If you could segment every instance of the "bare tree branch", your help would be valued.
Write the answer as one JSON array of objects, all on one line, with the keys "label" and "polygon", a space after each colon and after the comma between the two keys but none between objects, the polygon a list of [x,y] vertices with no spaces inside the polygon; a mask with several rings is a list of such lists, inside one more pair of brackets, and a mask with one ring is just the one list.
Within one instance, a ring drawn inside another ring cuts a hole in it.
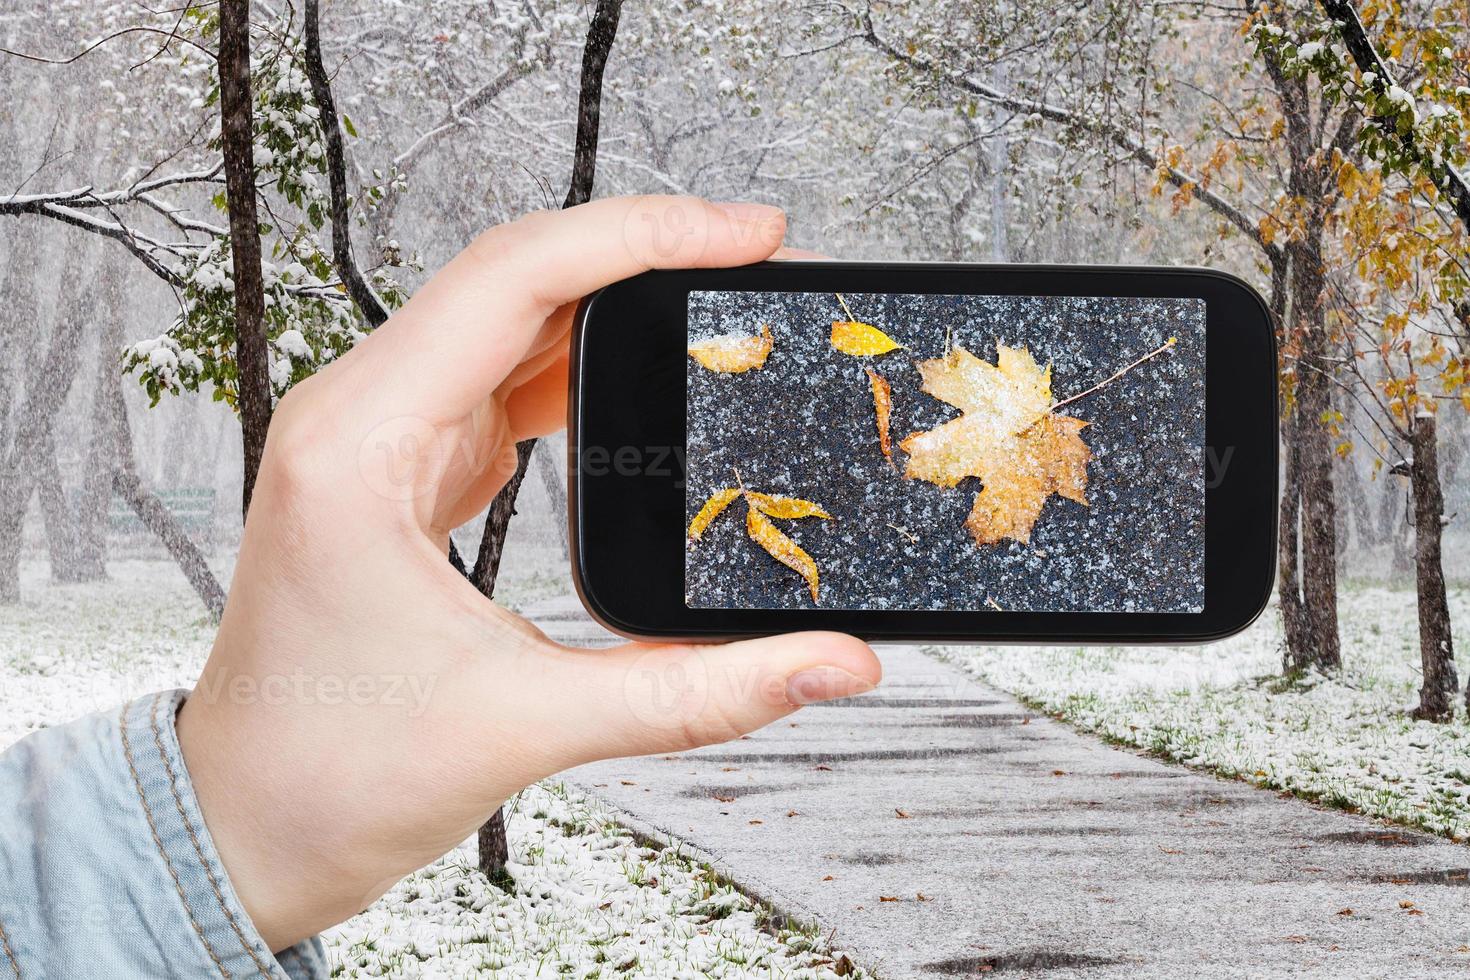
[{"label": "bare tree branch", "polygon": [[602,84],[607,61],[617,32],[622,0],[599,0],[589,28],[583,54],[573,168],[568,193],[562,207],[568,208],[590,201],[595,172],[599,137]]},{"label": "bare tree branch", "polygon": [[[117,209],[130,205],[141,205],[159,214],[187,236],[191,232],[220,236],[226,234],[225,229],[185,215],[182,209],[175,208],[155,194],[167,188],[220,181],[222,164],[208,169],[172,174],[141,180],[127,187],[108,191],[96,191],[90,185],[50,192],[25,194],[16,192],[0,199],[0,216],[32,214],[43,216],[120,242],[154,274],[174,288],[182,288],[182,276],[164,262],[166,257],[188,262],[192,252],[200,246],[192,242],[163,242],[132,228],[119,217]],[[106,211],[110,220],[86,213],[98,209]]]},{"label": "bare tree branch", "polygon": [[1239,208],[1202,184],[1200,179],[1167,162],[1130,132],[1106,120],[1088,117],[1063,107],[1010,94],[962,73],[939,68],[924,59],[900,50],[877,33],[869,11],[860,15],[865,29],[860,36],[871,46],[906,67],[941,79],[947,84],[1015,113],[1036,116],[1102,137],[1121,149],[1130,158],[1163,176],[1166,181],[1177,188],[1188,188],[1193,197],[1210,208],[1252,240],[1271,258],[1280,258],[1281,247],[1273,242],[1268,243],[1257,225]]},{"label": "bare tree branch", "polygon": [[118,30],[88,45],[75,54],[65,58],[54,58],[26,53],[0,47],[0,54],[35,62],[56,65],[68,65],[74,63],[94,51],[119,37],[137,33],[157,34],[165,37],[164,47],[176,40],[194,48],[211,59],[215,59],[215,52],[177,33],[177,24],[173,30],[141,25]]},{"label": "bare tree branch", "polygon": [[462,126],[470,124],[470,116],[492,103],[505,91],[529,73],[529,67],[521,56],[525,36],[523,31],[517,38],[511,64],[499,74],[485,83],[474,92],[451,105],[442,120],[416,138],[412,144],[392,161],[398,170],[406,172],[446,134]]},{"label": "bare tree branch", "polygon": [[154,253],[160,251],[177,255],[179,246],[170,246],[135,232],[120,223],[102,220],[76,209],[45,201],[33,201],[10,206],[0,201],[0,214],[40,214],[78,228],[119,241],[153,273],[174,288],[181,288],[184,282],[181,276],[158,260]]},{"label": "bare tree branch", "polygon": [[318,113],[318,122],[324,135],[330,196],[330,208],[334,265],[351,298],[366,319],[375,327],[387,321],[389,313],[381,299],[362,275],[353,258],[346,181],[344,142],[327,72],[323,62],[319,31],[319,0],[306,0],[304,14],[305,67]]}]

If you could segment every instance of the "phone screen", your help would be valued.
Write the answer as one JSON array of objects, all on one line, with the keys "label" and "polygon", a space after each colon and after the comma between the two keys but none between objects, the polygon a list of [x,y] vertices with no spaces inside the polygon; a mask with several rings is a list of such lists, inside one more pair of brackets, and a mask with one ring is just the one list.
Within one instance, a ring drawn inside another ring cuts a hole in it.
[{"label": "phone screen", "polygon": [[1186,298],[714,291],[687,294],[685,604],[692,609],[977,610],[1200,613],[1205,603],[1205,300]]}]

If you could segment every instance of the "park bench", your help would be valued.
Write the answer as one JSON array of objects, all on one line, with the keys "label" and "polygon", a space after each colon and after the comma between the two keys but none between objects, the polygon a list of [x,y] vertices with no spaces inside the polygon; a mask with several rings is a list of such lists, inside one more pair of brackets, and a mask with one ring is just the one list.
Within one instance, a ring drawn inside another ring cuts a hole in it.
[{"label": "park bench", "polygon": [[[156,490],[154,493],[184,529],[197,535],[206,535],[214,528],[216,495],[214,488],[196,487]],[[148,533],[125,497],[114,495],[109,504],[108,525],[111,533],[127,535]]]}]

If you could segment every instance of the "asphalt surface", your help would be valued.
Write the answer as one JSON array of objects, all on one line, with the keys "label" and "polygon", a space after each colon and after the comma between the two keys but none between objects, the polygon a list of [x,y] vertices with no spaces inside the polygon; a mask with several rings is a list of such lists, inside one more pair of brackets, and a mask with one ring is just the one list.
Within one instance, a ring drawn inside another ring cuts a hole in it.
[{"label": "asphalt surface", "polygon": [[[1055,977],[1438,977],[1470,974],[1470,848],[1120,751],[1029,710],[912,647],[880,648],[887,677],[878,692],[811,709],[738,742],[674,756],[612,761],[574,769],[567,778],[623,810],[634,824],[683,841],[781,910],[835,932],[834,942],[886,978],[1004,974]],[[532,609],[531,616],[554,637],[582,646],[611,640],[566,598]]]},{"label": "asphalt surface", "polygon": [[[687,358],[686,523],[715,491],[742,483],[751,490],[814,500],[835,519],[778,520],[778,527],[808,552],[821,570],[821,606],[836,609],[965,609],[1135,611],[1192,611],[1203,604],[1205,433],[1203,306],[1196,301],[1157,299],[846,295],[853,314],[890,332],[906,349],[862,359],[839,352],[830,344],[831,322],[843,316],[833,294],[694,293],[690,299],[690,335],[754,334],[764,322],[773,330],[774,347],[762,369],[720,375]],[[1064,409],[1088,424],[1080,436],[1089,449],[1087,505],[1049,496],[1026,544],[1010,540],[979,547],[964,526],[982,483],[970,477],[951,490],[902,476],[880,453],[867,368],[882,374],[892,388],[891,434],[896,467],[906,465],[898,441],[958,417],[961,411],[923,392],[916,361],[940,357],[951,343],[995,364],[998,344],[1028,349],[1040,365],[1052,365],[1051,388],[1057,400],[1082,393],[1174,335],[1177,346]],[[770,557],[745,535],[745,504],[736,502],[686,554],[686,599],[699,608],[809,608],[811,599],[799,576]]]}]

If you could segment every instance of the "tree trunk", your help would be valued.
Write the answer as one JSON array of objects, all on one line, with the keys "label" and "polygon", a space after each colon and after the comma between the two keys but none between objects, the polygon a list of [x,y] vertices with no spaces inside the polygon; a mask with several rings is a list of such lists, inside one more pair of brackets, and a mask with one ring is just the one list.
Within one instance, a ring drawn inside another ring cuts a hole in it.
[{"label": "tree trunk", "polygon": [[81,488],[74,515],[76,543],[74,581],[83,582],[106,580],[107,532],[107,517],[112,495],[112,475],[115,463],[115,443],[110,437],[114,423],[110,416],[111,406],[105,395],[107,382],[118,370],[113,348],[107,344],[104,336],[102,354],[98,371],[90,421],[91,432]]},{"label": "tree trunk", "polygon": [[1382,540],[1392,542],[1396,536],[1399,528],[1398,515],[1399,499],[1392,481],[1387,481],[1384,486],[1383,493],[1379,501],[1377,517],[1378,536]]},{"label": "tree trunk", "polygon": [[126,278],[122,259],[110,253],[103,261],[101,275],[103,302],[108,315],[102,316],[89,420],[88,444],[81,489],[74,515],[76,531],[76,580],[84,582],[106,579],[108,515],[112,497],[112,480],[116,459],[116,446],[113,389],[121,386],[119,356],[122,345],[122,314],[126,301],[122,285]]},{"label": "tree trunk", "polygon": [[1296,408],[1288,412],[1283,428],[1285,462],[1282,495],[1280,503],[1278,547],[1278,594],[1284,632],[1283,673],[1289,675],[1298,674],[1307,668],[1300,652],[1313,648],[1303,607],[1300,589],[1300,527],[1301,493],[1300,470],[1296,431]]},{"label": "tree trunk", "polygon": [[516,444],[517,464],[514,473],[492,502],[488,512],[475,565],[469,577],[479,591],[488,598],[493,598],[510,522],[516,511],[515,506],[519,491],[526,475],[528,462],[537,442],[531,438]]},{"label": "tree trunk", "polygon": [[565,459],[563,455],[560,466],[551,444],[542,441],[539,445],[539,451],[535,453],[543,484],[548,496],[563,558],[569,558],[569,534],[567,514],[567,490],[563,480]]},{"label": "tree trunk", "polygon": [[1412,449],[1411,474],[1415,520],[1415,561],[1417,606],[1422,668],[1420,703],[1412,713],[1415,718],[1437,721],[1449,720],[1453,714],[1453,701],[1459,690],[1453,656],[1452,633],[1441,554],[1444,503],[1439,475],[1435,418],[1425,413],[1413,419],[1410,433]]},{"label": "tree trunk", "polygon": [[1352,517],[1352,524],[1359,549],[1370,548],[1381,543],[1367,489],[1367,482],[1350,456],[1339,468],[1345,473],[1342,482],[1347,495]]},{"label": "tree trunk", "polygon": [[[95,563],[82,561],[81,552],[80,494],[76,508],[66,492],[59,462],[57,434],[48,430],[36,459],[36,488],[43,515],[53,582],[68,583],[94,580],[99,577]],[[104,276],[108,267],[93,238],[72,251],[67,274],[63,276],[57,299],[57,330],[63,330],[79,348],[89,325],[113,324],[101,330],[104,334],[118,329],[116,316],[98,316],[98,309],[116,310],[119,299],[116,288],[105,286]],[[109,452],[83,456],[83,479],[94,478],[100,466],[103,480],[110,477]],[[97,402],[106,388],[97,387],[92,390],[92,411],[95,418]],[[110,358],[113,372],[118,370],[115,351]],[[71,359],[73,373],[78,369],[79,356]],[[107,346],[106,338],[98,337],[99,349]]]},{"label": "tree trunk", "polygon": [[261,255],[253,157],[253,115],[250,69],[250,0],[221,0],[219,11],[219,40],[218,69],[220,84],[221,135],[233,269],[236,328],[237,404],[242,430],[244,469],[242,514],[247,512],[261,461],[272,409],[268,348],[264,320],[265,305],[261,269]]},{"label": "tree trunk", "polygon": [[115,378],[110,388],[114,425],[116,466],[113,476],[113,490],[127,501],[142,524],[161,541],[205,606],[212,621],[218,622],[223,613],[226,597],[202,553],[161,500],[147,489],[138,475],[133,453],[131,432],[120,381]]},{"label": "tree trunk", "polygon": [[[1441,485],[1455,486],[1458,478],[1460,469],[1466,458],[1466,433],[1464,428],[1465,414],[1452,412],[1446,420],[1444,437],[1439,439],[1440,457]],[[1470,352],[1470,346],[1465,349]]]},{"label": "tree trunk", "polygon": [[1288,635],[1288,662],[1297,670],[1312,668],[1331,670],[1341,666],[1337,611],[1336,506],[1332,469],[1333,455],[1325,420],[1332,410],[1327,330],[1324,313],[1325,287],[1320,246],[1321,227],[1309,228],[1303,240],[1288,246],[1292,253],[1290,281],[1293,325],[1299,342],[1294,435],[1301,499],[1301,606],[1305,629],[1298,637],[1296,647]]},{"label": "tree trunk", "polygon": [[1265,66],[1277,96],[1285,127],[1285,145],[1290,161],[1286,190],[1301,206],[1299,226],[1272,262],[1273,294],[1283,290],[1282,344],[1296,355],[1291,453],[1295,452],[1300,500],[1300,630],[1288,633],[1284,661],[1288,674],[1310,669],[1335,670],[1341,663],[1337,616],[1336,511],[1332,467],[1334,458],[1326,426],[1332,408],[1330,339],[1325,316],[1326,288],[1322,243],[1328,200],[1337,192],[1320,146],[1311,89],[1305,77],[1287,72],[1273,54],[1265,55]]},{"label": "tree trunk", "polygon": [[74,577],[76,546],[73,521],[62,480],[54,439],[48,437],[34,460],[36,471],[36,489],[44,522],[52,582],[65,583],[76,581]]},{"label": "tree trunk", "polygon": [[[598,0],[584,46],[573,165],[569,189],[562,207],[569,208],[590,201],[595,177],[600,125],[600,107],[603,78],[608,58],[616,37],[622,0]],[[497,495],[490,508],[471,580],[483,595],[492,598],[503,553],[506,534],[535,444],[535,439],[516,444],[517,464],[514,474]],[[510,883],[505,865],[509,858],[502,811],[497,811],[478,834],[480,870],[493,882],[505,887]]]},{"label": "tree trunk", "polygon": [[[82,317],[63,315],[58,318],[44,354],[29,380],[25,396],[13,411],[10,444],[0,457],[0,604],[19,601],[19,556],[25,515],[36,484],[36,467],[51,438],[54,420],[69,392],[76,374]],[[34,302],[28,309],[23,306],[13,311],[24,321],[35,318]]]},{"label": "tree trunk", "polygon": [[[0,371],[0,605],[19,602],[20,531],[31,490],[27,474],[10,471],[8,447],[16,442],[23,418],[25,390],[20,378],[31,372]],[[23,222],[10,239],[5,267],[0,278],[0,306],[7,313],[0,321],[0,365],[22,364],[37,325],[36,271],[41,239],[33,224]],[[0,145],[0,153],[8,158],[19,151],[7,141]]]},{"label": "tree trunk", "polygon": [[575,137],[573,166],[568,192],[562,208],[569,208],[590,201],[595,177],[600,127],[601,94],[606,64],[616,37],[623,0],[598,0],[584,46],[578,104],[578,123]]},{"label": "tree trunk", "polygon": [[510,891],[514,886],[514,880],[506,866],[509,860],[509,849],[503,809],[497,809],[490,819],[480,827],[477,833],[477,841],[480,869],[487,877],[491,884],[505,891]]},{"label": "tree trunk", "polygon": [[19,566],[24,519],[34,487],[28,477],[21,475],[4,488],[3,503],[0,507],[0,604],[15,604],[21,600]]},{"label": "tree trunk", "polygon": [[[1281,439],[1284,462],[1281,499],[1279,506],[1278,561],[1278,599],[1283,623],[1284,643],[1282,670],[1288,676],[1301,673],[1305,668],[1300,652],[1313,649],[1301,597],[1300,568],[1300,549],[1301,475],[1298,426],[1299,407],[1293,400],[1287,402],[1282,421]],[[1291,255],[1287,253],[1271,260],[1271,288],[1270,305],[1283,346],[1294,336],[1295,314],[1291,290]]]},{"label": "tree trunk", "polygon": [[[998,263],[1010,262],[1010,248],[1008,238],[1009,212],[1008,207],[1010,166],[1010,144],[1008,135],[1004,128],[1006,117],[1004,113],[991,113],[991,122],[998,130],[987,142],[990,169],[991,215],[991,261]],[[1007,69],[1002,62],[995,69],[994,85],[1003,93],[1009,89]]]}]

